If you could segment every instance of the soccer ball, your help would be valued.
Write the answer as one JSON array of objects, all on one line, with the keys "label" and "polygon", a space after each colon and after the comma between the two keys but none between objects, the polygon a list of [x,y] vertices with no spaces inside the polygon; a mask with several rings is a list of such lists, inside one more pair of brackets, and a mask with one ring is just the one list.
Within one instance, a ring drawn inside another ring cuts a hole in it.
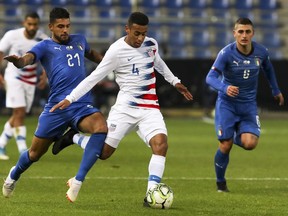
[{"label": "soccer ball", "polygon": [[166,184],[164,183],[159,183],[154,185],[148,190],[146,199],[150,207],[160,209],[166,209],[170,208],[173,202],[173,193],[172,189]]}]

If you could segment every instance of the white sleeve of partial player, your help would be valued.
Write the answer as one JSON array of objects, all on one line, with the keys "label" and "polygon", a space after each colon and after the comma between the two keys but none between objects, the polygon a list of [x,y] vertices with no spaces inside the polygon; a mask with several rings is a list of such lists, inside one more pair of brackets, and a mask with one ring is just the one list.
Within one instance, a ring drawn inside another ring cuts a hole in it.
[{"label": "white sleeve of partial player", "polygon": [[174,86],[178,83],[182,82],[181,81],[178,77],[174,76],[174,75],[163,60],[157,52],[156,54],[155,63],[154,61],[155,68],[164,78],[167,82]]},{"label": "white sleeve of partial player", "polygon": [[4,53],[4,54],[8,54],[7,53],[9,50],[11,46],[11,40],[14,40],[10,38],[14,38],[11,31],[7,31],[9,32],[5,33],[3,37],[1,38],[0,43],[0,51]]},{"label": "white sleeve of partial player", "polygon": [[70,101],[71,103],[76,101],[88,92],[100,81],[107,76],[110,72],[114,71],[117,65],[117,60],[115,52],[112,51],[108,49],[105,55],[100,63],[94,71],[82,81],[78,84],[78,85],[70,94],[66,96],[66,99]]}]

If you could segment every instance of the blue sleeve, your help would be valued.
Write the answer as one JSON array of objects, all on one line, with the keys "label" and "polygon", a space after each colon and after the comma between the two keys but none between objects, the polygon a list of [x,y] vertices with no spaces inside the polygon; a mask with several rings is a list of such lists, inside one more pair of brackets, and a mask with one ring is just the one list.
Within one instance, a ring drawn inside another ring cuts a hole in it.
[{"label": "blue sleeve", "polygon": [[206,83],[215,89],[225,94],[227,94],[226,93],[228,86],[222,80],[222,73],[225,69],[226,65],[227,53],[226,51],[221,50],[218,54],[216,59],[212,67],[206,77]]},{"label": "blue sleeve", "polygon": [[225,95],[227,90],[228,85],[224,84],[221,80],[223,80],[219,78],[221,78],[221,73],[217,71],[217,69],[213,67],[212,67],[208,74],[207,73],[206,79],[206,83],[215,89],[224,93]]},{"label": "blue sleeve", "polygon": [[32,49],[27,52],[28,53],[32,53],[34,56],[34,60],[33,64],[41,59],[41,58],[45,52],[46,51],[45,46],[43,41],[41,41],[31,48]]},{"label": "blue sleeve", "polygon": [[272,90],[272,95],[275,96],[281,93],[281,92],[278,86],[274,69],[272,64],[269,58],[269,56],[268,55],[264,61],[263,60],[262,69],[263,71],[265,76],[267,79],[270,85],[270,87]]}]

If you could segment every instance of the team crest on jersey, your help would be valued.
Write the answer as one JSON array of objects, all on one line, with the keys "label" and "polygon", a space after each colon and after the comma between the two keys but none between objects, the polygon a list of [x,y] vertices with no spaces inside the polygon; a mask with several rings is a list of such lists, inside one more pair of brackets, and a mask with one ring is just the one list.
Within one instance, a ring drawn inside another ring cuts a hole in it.
[{"label": "team crest on jersey", "polygon": [[73,46],[66,46],[66,50],[73,50]]},{"label": "team crest on jersey", "polygon": [[260,66],[260,59],[259,58],[255,58],[255,65]]},{"label": "team crest on jersey", "polygon": [[116,129],[116,124],[110,124],[109,129],[109,131],[114,132]]},{"label": "team crest on jersey", "polygon": [[219,125],[217,131],[218,136],[222,136],[223,134],[222,128],[221,125]]},{"label": "team crest on jersey", "polygon": [[83,50],[83,48],[81,44],[78,44],[77,46],[82,52]]},{"label": "team crest on jersey", "polygon": [[147,50],[148,56],[153,57],[155,55],[156,49],[151,49],[153,48]]}]

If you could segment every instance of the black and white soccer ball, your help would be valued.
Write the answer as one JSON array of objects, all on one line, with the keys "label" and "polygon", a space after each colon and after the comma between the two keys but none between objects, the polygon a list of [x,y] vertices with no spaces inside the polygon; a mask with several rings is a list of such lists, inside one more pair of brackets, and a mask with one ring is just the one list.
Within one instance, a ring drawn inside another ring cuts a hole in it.
[{"label": "black and white soccer ball", "polygon": [[159,183],[154,185],[148,190],[146,198],[148,203],[151,206],[149,207],[160,209],[167,209],[171,207],[172,205],[174,196],[173,191],[167,184],[163,183]]}]

